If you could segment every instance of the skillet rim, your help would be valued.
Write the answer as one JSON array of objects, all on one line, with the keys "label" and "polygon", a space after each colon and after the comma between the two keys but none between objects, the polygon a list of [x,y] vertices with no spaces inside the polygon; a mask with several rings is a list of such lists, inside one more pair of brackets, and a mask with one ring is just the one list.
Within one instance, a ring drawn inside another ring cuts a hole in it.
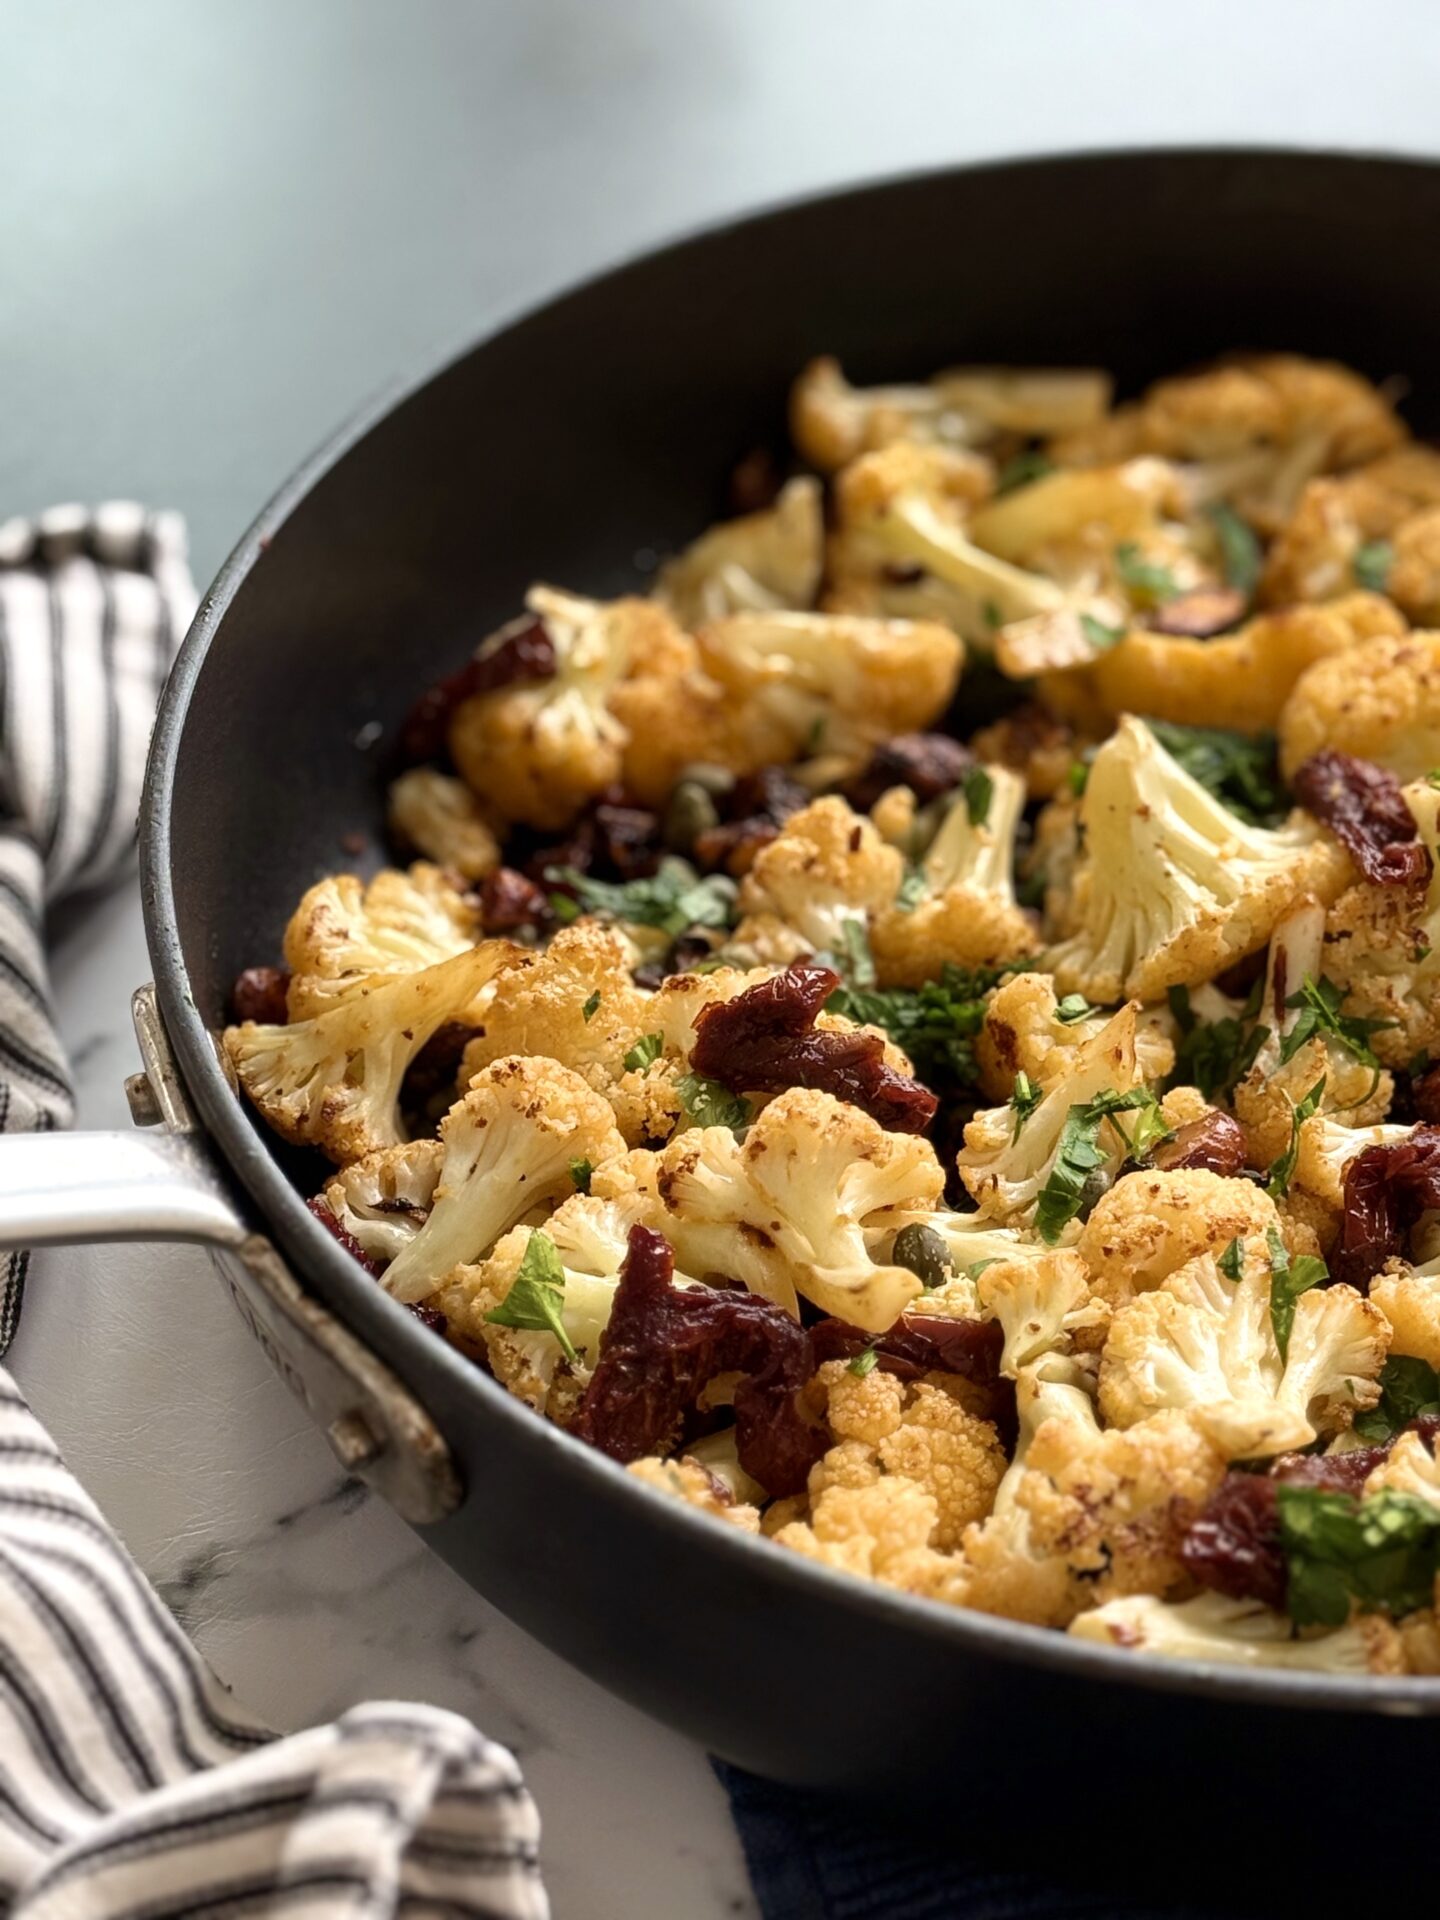
[{"label": "skillet rim", "polygon": [[[332,1302],[384,1295],[314,1220],[248,1118],[222,1068],[214,1038],[199,1016],[178,935],[170,830],[176,766],[192,695],[231,603],[272,537],[315,487],[375,428],[462,362],[547,315],[663,258],[702,251],[711,241],[739,230],[800,219],[816,207],[873,200],[954,178],[1068,169],[1094,163],[1142,164],[1156,158],[1184,163],[1288,164],[1396,174],[1440,172],[1440,159],[1401,151],[1225,143],[1124,148],[1098,147],[1032,153],[905,171],[788,197],[698,225],[665,242],[641,248],[502,318],[415,375],[400,375],[371,396],[280,485],[229,554],[199,604],[163,691],[150,748],[139,818],[142,911],[160,1009],[179,1068],[225,1171],[237,1180],[265,1224],[282,1216],[306,1263],[327,1272],[330,1309],[347,1318]],[[697,1551],[730,1559],[737,1577],[757,1567],[796,1595],[869,1616],[881,1630],[905,1629],[941,1646],[956,1643],[973,1655],[1089,1681],[1245,1705],[1396,1717],[1440,1717],[1440,1682],[1421,1676],[1336,1675],[1151,1657],[903,1593],[778,1551],[650,1489],[612,1461],[543,1420],[388,1299],[393,1342],[412,1355],[449,1368],[462,1393],[478,1394],[523,1448],[550,1450],[560,1468],[590,1479],[589,1498],[635,1502],[635,1516],[676,1532]]]}]

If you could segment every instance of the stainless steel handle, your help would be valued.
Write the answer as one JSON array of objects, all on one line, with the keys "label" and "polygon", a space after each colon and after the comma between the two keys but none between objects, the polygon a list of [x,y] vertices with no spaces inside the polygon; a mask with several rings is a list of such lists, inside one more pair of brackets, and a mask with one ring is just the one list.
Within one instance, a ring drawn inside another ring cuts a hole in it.
[{"label": "stainless steel handle", "polygon": [[209,1157],[193,1135],[156,1130],[145,1133],[103,1132],[14,1134],[0,1139],[0,1249],[125,1240],[182,1240],[239,1248],[249,1232],[234,1203],[215,1174]]}]

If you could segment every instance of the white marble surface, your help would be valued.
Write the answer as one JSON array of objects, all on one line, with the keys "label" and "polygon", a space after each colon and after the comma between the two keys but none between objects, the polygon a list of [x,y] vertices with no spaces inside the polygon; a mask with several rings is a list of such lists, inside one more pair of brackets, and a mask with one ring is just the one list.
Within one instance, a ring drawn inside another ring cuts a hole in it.
[{"label": "white marble surface", "polygon": [[[700,1750],[617,1701],[533,1642],[460,1581],[383,1504],[343,1477],[326,1445],[252,1344],[202,1253],[185,1248],[94,1247],[37,1253],[10,1365],[76,1471],[219,1672],[250,1706],[287,1730],[321,1719],[362,1698],[418,1698],[461,1711],[518,1753],[544,1818],[543,1869],[560,1920],[711,1920],[756,1914],[723,1797]],[[128,1125],[122,1080],[138,1064],[128,1018],[129,990],[148,975],[137,893],[132,882],[68,920],[53,957],[61,1017],[78,1078],[81,1126]]]}]

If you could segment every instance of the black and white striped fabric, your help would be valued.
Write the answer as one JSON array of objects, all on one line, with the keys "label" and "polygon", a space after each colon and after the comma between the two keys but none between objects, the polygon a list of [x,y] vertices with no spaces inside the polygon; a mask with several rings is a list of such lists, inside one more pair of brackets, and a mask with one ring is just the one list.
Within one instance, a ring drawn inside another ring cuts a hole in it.
[{"label": "black and white striped fabric", "polygon": [[[147,747],[160,688],[195,605],[182,519],[176,514],[152,514],[133,503],[113,502],[92,510],[72,505],[0,524],[0,1132],[68,1126],[74,1109],[67,1063],[54,1024],[41,937],[44,908],[109,878],[131,853]],[[26,1254],[0,1254],[0,1355],[8,1347],[21,1306]]]},{"label": "black and white striped fabric", "polygon": [[5,1372],[0,1367],[0,1911],[15,1920],[178,1920],[194,1916],[333,1916],[335,1920],[544,1920],[549,1910],[537,1867],[538,1816],[512,1756],[453,1713],[421,1706],[368,1703],[319,1728],[276,1739],[235,1706],[124,1552]]}]

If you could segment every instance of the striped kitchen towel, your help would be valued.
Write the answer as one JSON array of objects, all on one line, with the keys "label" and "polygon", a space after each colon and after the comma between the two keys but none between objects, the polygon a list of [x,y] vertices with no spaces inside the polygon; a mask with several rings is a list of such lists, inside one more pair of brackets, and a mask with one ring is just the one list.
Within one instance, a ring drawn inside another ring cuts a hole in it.
[{"label": "striped kitchen towel", "polygon": [[240,1710],[212,1675],[74,1479],[7,1373],[0,1367],[0,1912],[16,1920],[180,1920],[180,1916],[331,1916],[335,1919],[544,1920],[549,1909],[537,1866],[539,1817],[512,1756],[453,1713],[423,1706],[374,1703],[354,1708],[329,1725],[277,1739]]},{"label": "striped kitchen towel", "polygon": [[[110,878],[131,854],[147,748],[160,688],[195,605],[182,519],[174,513],[149,513],[134,503],[112,502],[93,510],[70,505],[0,524],[0,1131],[46,1130],[69,1125],[74,1113],[68,1065],[55,1028],[41,936],[45,908]],[[27,1255],[0,1253],[0,1355],[11,1341],[20,1309]]]}]

